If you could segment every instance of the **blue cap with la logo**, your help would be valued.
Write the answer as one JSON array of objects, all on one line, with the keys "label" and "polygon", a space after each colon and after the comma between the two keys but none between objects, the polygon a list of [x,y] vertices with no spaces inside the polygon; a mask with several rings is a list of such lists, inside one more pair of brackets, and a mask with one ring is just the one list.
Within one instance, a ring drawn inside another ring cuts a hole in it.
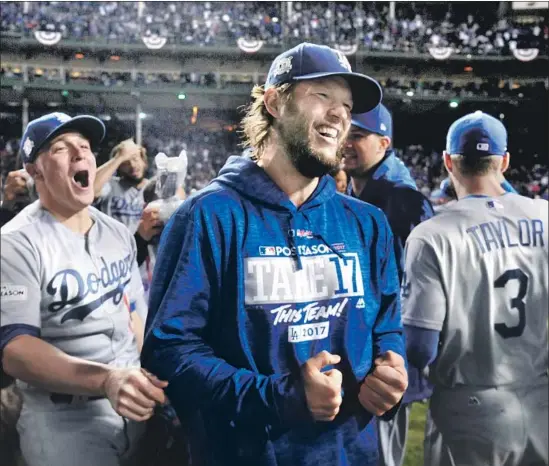
[{"label": "blue cap with la logo", "polygon": [[278,56],[273,62],[270,68],[265,85],[266,89],[273,86],[299,81],[334,76],[340,76],[346,79],[351,89],[353,100],[353,113],[361,113],[370,111],[380,103],[382,95],[381,87],[374,79],[365,75],[353,72],[346,56],[341,52],[326,46],[313,44],[304,42]]},{"label": "blue cap with la logo", "polygon": [[492,156],[502,156],[506,154],[507,150],[507,132],[503,124],[497,119],[481,111],[476,112],[466,115],[454,122],[450,127],[447,134],[446,147],[446,152],[451,155],[459,155],[475,157]]},{"label": "blue cap with la logo", "polygon": [[87,115],[81,115],[73,117],[61,112],[55,112],[43,116],[30,122],[27,126],[21,140],[20,149],[20,156],[23,163],[25,164],[34,162],[39,152],[53,139],[63,133],[74,131],[80,133],[89,140],[91,147],[95,147],[103,140],[106,131],[103,122],[99,119],[95,117]]}]

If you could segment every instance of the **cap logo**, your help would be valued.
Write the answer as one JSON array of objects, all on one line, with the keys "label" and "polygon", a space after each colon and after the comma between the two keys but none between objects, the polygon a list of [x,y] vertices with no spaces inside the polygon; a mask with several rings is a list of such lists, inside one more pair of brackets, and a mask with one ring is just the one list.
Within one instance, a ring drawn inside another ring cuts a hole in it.
[{"label": "cap logo", "polygon": [[293,56],[287,56],[289,57],[284,57],[279,59],[275,64],[272,74],[274,75],[272,76],[277,76],[290,72],[292,68],[292,62]]},{"label": "cap logo", "polygon": [[29,138],[27,138],[23,146],[23,151],[28,158],[34,147],[34,142]]},{"label": "cap logo", "polygon": [[477,150],[482,151],[489,151],[489,144],[487,143],[477,143],[476,148]]},{"label": "cap logo", "polygon": [[58,112],[55,116],[59,122],[64,123],[72,119],[71,118],[71,117],[67,115],[59,113]]},{"label": "cap logo", "polygon": [[351,66],[347,58],[343,53],[339,51],[335,51],[336,54],[338,58],[338,60],[341,66],[347,70],[349,72],[353,71],[352,70]]},{"label": "cap logo", "polygon": [[386,125],[383,123],[380,124],[380,128],[382,131],[386,131],[387,129]]}]

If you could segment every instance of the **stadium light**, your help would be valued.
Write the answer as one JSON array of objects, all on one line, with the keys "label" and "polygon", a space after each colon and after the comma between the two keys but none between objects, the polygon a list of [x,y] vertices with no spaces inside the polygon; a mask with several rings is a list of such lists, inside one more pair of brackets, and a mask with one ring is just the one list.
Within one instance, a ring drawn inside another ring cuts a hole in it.
[{"label": "stadium light", "polygon": [[460,103],[456,100],[451,100],[449,103],[449,107],[452,108],[457,108],[459,104]]},{"label": "stadium light", "polygon": [[182,92],[180,92],[177,97],[180,100],[185,100],[186,98],[186,94]]},{"label": "stadium light", "polygon": [[412,90],[408,90],[406,93],[406,95],[410,97],[414,96],[414,91]]},{"label": "stadium light", "polygon": [[504,119],[505,117],[506,116],[502,113],[500,113],[499,117],[500,119]]},{"label": "stadium light", "polygon": [[139,118],[141,119],[145,119],[147,116],[147,114],[143,112],[140,112],[139,114]]},{"label": "stadium light", "polygon": [[69,95],[69,91],[65,90],[63,90],[62,92],[61,90],[61,95],[64,97],[68,97]]}]

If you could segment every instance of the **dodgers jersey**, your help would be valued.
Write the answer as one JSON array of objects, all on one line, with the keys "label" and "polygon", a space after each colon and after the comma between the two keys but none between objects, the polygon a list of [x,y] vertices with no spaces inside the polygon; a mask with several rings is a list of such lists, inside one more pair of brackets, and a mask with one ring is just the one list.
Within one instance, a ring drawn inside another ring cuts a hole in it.
[{"label": "dodgers jersey", "polygon": [[548,321],[548,202],[509,193],[499,197],[469,196],[440,211],[435,217],[419,225],[407,240],[405,274],[402,289],[402,304],[403,324],[441,331],[438,356],[430,368],[430,379],[436,384],[448,387],[460,385],[491,387],[509,384],[528,385],[547,371],[548,363]]},{"label": "dodgers jersey", "polygon": [[100,195],[96,201],[95,206],[101,211],[111,217],[121,222],[128,227],[133,235],[137,230],[144,206],[143,192],[143,188],[138,188],[119,177],[112,177],[103,187]]},{"label": "dodgers jersey", "polygon": [[135,308],[142,319],[146,320],[146,306],[143,296],[143,289],[135,258],[136,250],[134,238],[125,227],[93,207],[89,207],[94,224],[86,235],[74,232],[58,221],[36,201],[27,207],[1,229],[1,338],[2,348],[17,334],[28,334],[38,337],[72,356],[119,367],[140,366],[136,339],[130,328],[130,308]]}]

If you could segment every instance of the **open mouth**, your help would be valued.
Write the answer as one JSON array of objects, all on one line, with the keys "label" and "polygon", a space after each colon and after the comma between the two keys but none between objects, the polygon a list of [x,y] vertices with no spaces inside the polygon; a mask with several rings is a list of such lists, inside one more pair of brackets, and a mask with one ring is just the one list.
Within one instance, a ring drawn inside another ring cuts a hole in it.
[{"label": "open mouth", "polygon": [[325,138],[333,141],[337,140],[338,132],[339,131],[334,128],[326,127],[320,127],[316,129],[318,133]]},{"label": "open mouth", "polygon": [[79,171],[74,174],[73,179],[77,185],[78,185],[83,188],[87,188],[89,185],[89,174],[87,170],[81,170],[83,171]]}]

